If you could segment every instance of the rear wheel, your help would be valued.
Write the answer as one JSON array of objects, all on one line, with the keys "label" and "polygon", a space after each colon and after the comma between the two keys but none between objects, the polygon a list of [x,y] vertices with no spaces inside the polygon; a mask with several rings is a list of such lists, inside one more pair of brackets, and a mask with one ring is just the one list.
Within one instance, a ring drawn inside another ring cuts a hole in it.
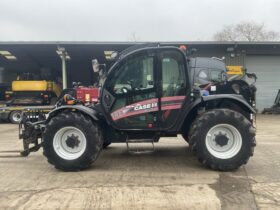
[{"label": "rear wheel", "polygon": [[103,144],[103,140],[99,126],[93,122],[92,122],[90,118],[80,113],[76,112],[63,112],[52,118],[47,125],[45,131],[43,135],[43,144],[44,154],[47,158],[49,163],[53,165],[57,168],[66,171],[75,171],[84,169],[89,167],[98,157],[102,148]]},{"label": "rear wheel", "polygon": [[252,126],[251,122],[239,113],[228,109],[217,109],[206,112],[202,115],[193,123],[189,139],[191,149],[195,152],[199,161],[206,166],[216,170],[227,171],[236,169],[242,165],[247,163],[249,157],[253,155],[254,147],[256,145],[255,140],[255,130]]},{"label": "rear wheel", "polygon": [[21,122],[22,118],[22,112],[20,111],[12,111],[9,116],[9,119],[11,123],[15,124],[19,124]]}]

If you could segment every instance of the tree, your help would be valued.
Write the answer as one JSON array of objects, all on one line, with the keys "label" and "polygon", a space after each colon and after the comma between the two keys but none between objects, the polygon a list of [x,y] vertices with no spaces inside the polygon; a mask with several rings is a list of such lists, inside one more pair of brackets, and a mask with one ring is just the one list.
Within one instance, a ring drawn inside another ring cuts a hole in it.
[{"label": "tree", "polygon": [[241,22],[241,23],[229,25],[224,26],[224,28],[213,36],[214,40],[219,41],[247,41],[251,42],[256,41],[274,41],[279,40],[279,33],[275,31],[271,30],[267,30],[266,26],[263,24],[261,24],[253,22]]}]

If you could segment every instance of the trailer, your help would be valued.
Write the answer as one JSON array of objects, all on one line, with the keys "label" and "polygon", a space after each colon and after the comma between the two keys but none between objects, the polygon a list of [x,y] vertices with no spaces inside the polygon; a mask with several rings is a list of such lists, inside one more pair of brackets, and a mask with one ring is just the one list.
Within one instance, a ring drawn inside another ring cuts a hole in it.
[{"label": "trailer", "polygon": [[1,104],[3,105],[0,105],[0,120],[8,121],[14,124],[18,124],[21,122],[22,118],[22,113],[24,112],[31,113],[35,113],[39,112],[42,114],[46,114],[48,113],[56,107],[54,105],[36,106],[6,106],[5,104]]}]

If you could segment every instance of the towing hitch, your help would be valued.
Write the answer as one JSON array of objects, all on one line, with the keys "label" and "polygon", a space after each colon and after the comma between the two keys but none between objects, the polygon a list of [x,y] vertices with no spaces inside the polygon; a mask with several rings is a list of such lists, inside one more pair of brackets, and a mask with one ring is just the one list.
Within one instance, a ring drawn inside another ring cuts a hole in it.
[{"label": "towing hitch", "polygon": [[36,111],[38,112],[24,112],[22,115],[22,120],[20,124],[19,125],[19,139],[23,139],[23,149],[20,153],[20,155],[24,157],[28,156],[31,152],[35,152],[39,150],[41,146],[42,142],[42,134],[45,128],[45,119],[46,119],[45,115],[41,112]]}]

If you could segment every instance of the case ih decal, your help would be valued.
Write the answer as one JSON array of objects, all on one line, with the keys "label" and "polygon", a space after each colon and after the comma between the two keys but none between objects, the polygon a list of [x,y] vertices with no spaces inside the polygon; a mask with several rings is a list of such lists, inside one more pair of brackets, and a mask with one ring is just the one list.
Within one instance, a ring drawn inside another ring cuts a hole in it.
[{"label": "case ih decal", "polygon": [[112,118],[114,121],[131,116],[137,115],[149,112],[153,112],[158,111],[158,99],[156,98],[152,98],[154,99],[151,99],[135,103],[124,107],[117,110],[112,113],[111,114]]},{"label": "case ih decal", "polygon": [[[135,103],[121,108],[111,113],[112,119],[115,121],[124,118],[128,117],[142,114],[146,113],[159,111],[158,102],[158,98],[155,98],[151,99]],[[185,96],[172,96],[170,97],[162,97],[161,100],[161,110],[169,110],[180,109],[182,105],[185,98]]]}]

